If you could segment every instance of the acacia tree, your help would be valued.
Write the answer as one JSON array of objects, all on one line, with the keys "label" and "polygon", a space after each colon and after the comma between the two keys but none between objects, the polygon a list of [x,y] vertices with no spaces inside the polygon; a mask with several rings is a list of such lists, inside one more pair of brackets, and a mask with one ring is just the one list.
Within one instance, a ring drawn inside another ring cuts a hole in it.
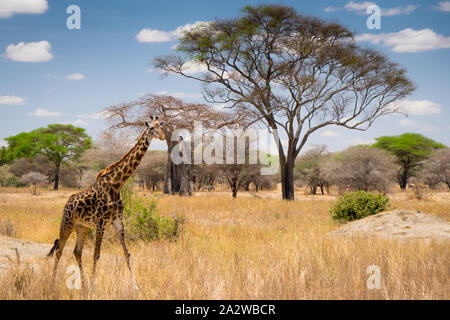
[{"label": "acacia tree", "polygon": [[425,178],[431,185],[440,183],[444,183],[450,191],[450,148],[444,148],[446,149],[436,150],[427,161],[424,167],[424,174]]},{"label": "acacia tree", "polygon": [[383,136],[375,139],[376,142],[373,147],[384,149],[395,156],[398,164],[400,165],[400,169],[398,171],[398,182],[402,190],[406,188],[409,177],[413,174],[413,170],[421,166],[426,159],[432,154],[434,150],[445,148],[445,145],[439,143],[420,134],[410,133],[406,133],[398,136]]},{"label": "acacia tree", "polygon": [[[395,107],[390,103],[413,92],[414,86],[405,75],[406,71],[376,51],[356,45],[353,33],[340,24],[298,14],[293,8],[279,5],[261,5],[256,7],[248,6],[243,9],[243,16],[233,19],[213,21],[184,32],[178,46],[179,55],[159,57],[154,60],[155,67],[165,72],[178,74],[205,83],[204,97],[209,102],[228,103],[231,107],[252,112],[273,132],[278,148],[283,199],[294,199],[294,161],[310,136],[319,129],[332,124],[352,129],[366,130],[379,116],[395,112]],[[194,63],[201,67],[207,72],[192,74],[191,67]],[[286,145],[281,143],[284,134],[286,138]]]},{"label": "acacia tree", "polygon": [[22,182],[30,185],[32,195],[36,195],[37,193],[37,186],[41,184],[44,184],[47,180],[47,176],[44,175],[38,172],[36,172],[32,171],[22,176],[20,180]]},{"label": "acacia tree", "polygon": [[304,183],[310,188],[310,194],[316,194],[318,186],[323,196],[324,192],[324,188],[328,190],[330,185],[329,181],[325,177],[323,171],[323,164],[331,159],[330,155],[325,146],[321,145],[322,146],[316,146],[306,152],[302,154],[296,159],[295,168],[295,175]]},{"label": "acacia tree", "polygon": [[339,188],[340,192],[347,190],[355,191],[360,190],[364,191],[377,190],[378,192],[387,193],[391,184],[395,182],[396,168],[393,157],[385,151],[367,146],[353,146],[349,148],[333,155],[332,159],[322,164],[320,169],[323,176],[328,181]]},{"label": "acacia tree", "polygon": [[25,157],[34,157],[37,155],[43,155],[54,167],[54,190],[58,190],[61,168],[62,165],[70,161],[77,161],[87,149],[91,146],[92,140],[85,132],[84,128],[76,127],[72,125],[55,124],[51,124],[46,127],[39,128],[30,132],[23,132],[15,136],[12,136],[5,139],[8,143],[8,148],[7,150],[9,159],[13,159]]}]

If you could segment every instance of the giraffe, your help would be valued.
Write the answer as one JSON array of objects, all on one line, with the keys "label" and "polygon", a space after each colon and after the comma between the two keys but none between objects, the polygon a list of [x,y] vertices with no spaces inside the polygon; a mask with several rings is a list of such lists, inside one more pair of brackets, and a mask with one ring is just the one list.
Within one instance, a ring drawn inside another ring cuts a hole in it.
[{"label": "giraffe", "polygon": [[53,281],[55,280],[58,264],[67,240],[75,229],[77,237],[75,248],[73,253],[79,267],[83,288],[87,289],[82,264],[82,252],[85,240],[91,228],[95,228],[95,245],[92,274],[92,288],[95,288],[95,275],[97,262],[100,256],[102,238],[107,227],[112,222],[121,243],[134,288],[137,289],[130,261],[130,256],[124,238],[124,228],[122,217],[124,207],[120,195],[120,189],[134,172],[145,154],[153,137],[165,141],[165,135],[163,129],[165,123],[157,118],[150,117],[151,122],[145,122],[145,129],[134,146],[119,160],[98,173],[95,182],[85,190],[72,195],[65,206],[61,222],[59,238],[55,242],[48,255],[50,258],[55,252],[55,258],[53,272]]}]

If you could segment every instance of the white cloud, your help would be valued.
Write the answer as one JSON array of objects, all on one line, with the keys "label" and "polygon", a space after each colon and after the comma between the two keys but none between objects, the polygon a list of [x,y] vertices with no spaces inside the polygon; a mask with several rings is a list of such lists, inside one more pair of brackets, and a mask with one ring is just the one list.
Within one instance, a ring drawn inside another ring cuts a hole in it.
[{"label": "white cloud", "polygon": [[184,62],[182,69],[183,73],[188,74],[194,74],[198,73],[207,72],[208,70],[206,65],[205,64],[194,61],[189,61],[185,63]]},{"label": "white cloud", "polygon": [[359,3],[351,1],[344,6],[344,8],[345,10],[350,11],[354,11],[358,13],[359,14],[366,14],[366,10],[368,6],[375,5],[375,3],[373,2],[367,2],[367,1]]},{"label": "white cloud", "polygon": [[[343,9],[347,10],[345,11],[353,12],[360,15],[366,15],[367,13],[366,9],[372,5],[376,5],[376,3],[367,1],[357,3],[359,2],[349,1],[343,8],[337,7],[327,7],[323,10],[326,12],[334,12]],[[415,5],[410,4],[405,6],[399,6],[392,8],[380,8],[382,16],[390,16],[401,15],[403,14],[408,15],[414,11],[419,5]]]},{"label": "white cloud", "polygon": [[55,117],[62,116],[62,113],[60,112],[53,112],[42,108],[38,108],[34,112],[30,112],[27,114],[31,116],[42,117]]},{"label": "white cloud", "polygon": [[0,147],[7,147],[8,145],[7,141],[3,140],[5,139],[0,139]]},{"label": "white cloud", "polygon": [[173,41],[183,36],[183,31],[189,31],[195,28],[203,26],[210,22],[198,21],[190,25],[189,23],[185,25],[177,27],[175,30],[169,31],[164,31],[155,29],[147,28],[142,29],[136,36],[137,41],[140,42],[150,43],[165,42]]},{"label": "white cloud", "polygon": [[2,0],[0,3],[0,18],[7,18],[11,17],[16,14],[42,14],[48,9],[48,5],[47,0]]},{"label": "white cloud", "polygon": [[186,24],[177,28],[173,31],[172,31],[175,37],[182,37],[186,31],[191,31],[198,28],[203,28],[207,26],[211,22],[203,21],[196,21],[195,23],[191,24]]},{"label": "white cloud", "polygon": [[25,99],[22,97],[13,96],[9,95],[5,95],[7,96],[0,96],[0,105],[24,105],[25,103]]},{"label": "white cloud", "polygon": [[63,121],[62,124],[67,124],[65,125],[70,124],[76,126],[87,126],[88,124],[87,122],[81,119],[78,119],[74,121]]},{"label": "white cloud", "polygon": [[397,32],[390,33],[372,34],[366,33],[355,37],[356,41],[367,41],[376,44],[380,44],[386,47],[391,47],[394,52],[417,52],[441,49],[442,48],[450,48],[450,37],[446,37],[436,33],[430,29],[415,30],[408,28]]},{"label": "white cloud", "polygon": [[408,5],[404,7],[399,6],[394,8],[390,8],[384,9],[386,8],[381,8],[381,15],[384,16],[390,16],[401,15],[403,14],[408,15],[414,11],[418,6],[419,5]]},{"label": "white cloud", "polygon": [[53,92],[51,91],[53,90],[49,89],[44,92],[47,94],[49,94]]},{"label": "white cloud", "polygon": [[64,78],[67,80],[80,80],[84,79],[84,75],[80,73],[73,73],[68,75]]},{"label": "white cloud", "polygon": [[434,9],[445,12],[450,12],[450,1],[440,1],[442,2],[438,2],[438,5],[433,7]]},{"label": "white cloud", "polygon": [[[196,61],[191,60],[184,63],[182,67],[182,72],[185,74],[191,75],[199,73],[208,72],[208,70],[207,65]],[[171,73],[169,72],[164,70],[150,69],[146,71],[148,72],[159,71],[159,72],[164,73]],[[225,75],[224,73],[224,78],[228,77],[228,73],[227,71]]]},{"label": "white cloud", "polygon": [[136,35],[136,39],[140,42],[165,42],[172,41],[173,39],[173,34],[170,32],[162,31],[154,29],[146,28],[144,29],[143,29]]},{"label": "white cloud", "polygon": [[405,118],[398,121],[398,125],[404,127],[417,127],[418,125],[418,123],[414,121],[407,118]]},{"label": "white cloud", "polygon": [[400,112],[413,115],[428,115],[437,114],[441,113],[442,109],[441,105],[431,101],[427,100],[413,100],[403,99],[396,102],[392,103],[392,105],[387,107],[396,109]]},{"label": "white cloud", "polygon": [[94,113],[88,114],[89,113],[81,114],[77,115],[78,118],[86,119],[90,119],[97,120],[102,119],[104,116],[103,112],[96,112],[98,113]]},{"label": "white cloud", "polygon": [[324,12],[334,12],[340,10],[340,8],[328,6],[328,8],[327,6],[324,10]]},{"label": "white cloud", "polygon": [[51,44],[47,41],[40,41],[38,42],[28,42],[30,43],[21,42],[16,45],[12,44],[8,45],[5,52],[6,58],[10,59],[14,61],[23,62],[47,62],[53,58],[51,51]]},{"label": "white cloud", "polygon": [[340,134],[332,130],[325,130],[320,133],[320,136],[325,137],[339,137],[340,135]]}]

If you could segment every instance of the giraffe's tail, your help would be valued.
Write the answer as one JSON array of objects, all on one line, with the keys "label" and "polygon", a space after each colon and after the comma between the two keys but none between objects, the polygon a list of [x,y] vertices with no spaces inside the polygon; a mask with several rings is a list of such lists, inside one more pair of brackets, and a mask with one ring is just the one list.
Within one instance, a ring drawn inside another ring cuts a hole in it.
[{"label": "giraffe's tail", "polygon": [[59,239],[56,239],[54,242],[54,244],[47,256],[50,257],[52,257],[54,253],[55,250],[58,249],[59,245]]}]

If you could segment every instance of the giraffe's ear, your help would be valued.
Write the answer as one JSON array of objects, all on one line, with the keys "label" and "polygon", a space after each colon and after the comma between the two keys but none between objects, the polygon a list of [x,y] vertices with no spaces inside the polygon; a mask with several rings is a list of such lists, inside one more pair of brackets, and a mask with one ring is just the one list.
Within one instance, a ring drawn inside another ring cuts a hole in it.
[{"label": "giraffe's ear", "polygon": [[165,125],[165,122],[163,121],[160,122],[160,126],[162,129]]},{"label": "giraffe's ear", "polygon": [[145,124],[148,128],[149,126],[149,124],[146,120]]}]

